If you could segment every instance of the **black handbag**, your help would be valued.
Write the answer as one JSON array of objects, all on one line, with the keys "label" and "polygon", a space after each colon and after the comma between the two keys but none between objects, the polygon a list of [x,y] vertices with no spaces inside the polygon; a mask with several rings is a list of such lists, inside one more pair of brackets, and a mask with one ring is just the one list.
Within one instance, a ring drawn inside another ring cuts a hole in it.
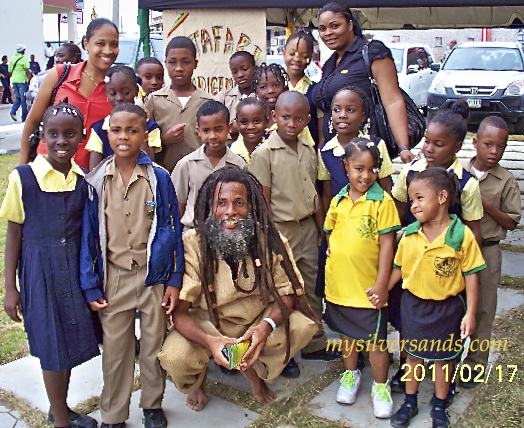
[{"label": "black handbag", "polygon": [[[377,84],[373,76],[369,59],[368,48],[369,44],[366,44],[362,50],[362,54],[367,70],[370,82],[373,106],[374,106],[375,118],[378,132],[378,136],[384,140],[389,154],[392,159],[399,155],[399,148],[396,142],[389,124],[388,118],[382,102]],[[408,123],[409,145],[410,149],[416,146],[423,139],[426,129],[426,125],[424,117],[416,105],[407,93],[401,88],[399,88],[405,104],[407,113]]]},{"label": "black handbag", "polygon": [[[30,143],[29,156],[29,162],[33,161],[37,155],[37,149],[40,141],[39,134],[42,122],[38,127],[33,134],[30,135],[29,139]],[[58,82],[53,91],[50,101],[49,106],[52,106],[54,103],[58,89],[67,77],[70,70],[71,64],[65,62],[63,71],[61,76]]]}]

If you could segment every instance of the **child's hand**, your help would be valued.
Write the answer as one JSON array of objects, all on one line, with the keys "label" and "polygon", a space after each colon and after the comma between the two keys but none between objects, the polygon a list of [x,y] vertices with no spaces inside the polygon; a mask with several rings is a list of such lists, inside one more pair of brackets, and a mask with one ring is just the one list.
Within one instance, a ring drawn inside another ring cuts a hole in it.
[{"label": "child's hand", "polygon": [[461,332],[461,339],[464,340],[468,337],[472,335],[474,333],[476,326],[476,321],[475,314],[471,314],[467,313],[466,314],[462,320],[460,328]]},{"label": "child's hand", "polygon": [[329,244],[326,251],[326,255],[329,259],[330,255],[330,249]]},{"label": "child's hand", "polygon": [[384,306],[388,299],[388,295],[387,288],[375,285],[374,287],[366,289],[366,293],[369,301],[374,305],[374,309],[380,309]]},{"label": "child's hand", "polygon": [[168,145],[173,144],[177,144],[183,142],[185,134],[185,130],[184,130],[186,123],[181,123],[176,125],[175,125],[168,130],[162,137],[162,142]]},{"label": "child's hand", "polygon": [[20,316],[23,316],[22,306],[21,305],[20,296],[18,290],[15,290],[8,293],[6,289],[6,293],[4,299],[4,309],[7,314],[13,321],[17,322],[21,322]]},{"label": "child's hand", "polygon": [[166,315],[170,315],[174,310],[178,304],[179,300],[180,288],[171,286],[167,286],[162,303],[162,306],[167,309]]},{"label": "child's hand", "polygon": [[107,301],[102,297],[94,301],[90,302],[89,301],[89,306],[92,311],[95,312],[99,311],[102,309],[106,308],[108,305]]}]

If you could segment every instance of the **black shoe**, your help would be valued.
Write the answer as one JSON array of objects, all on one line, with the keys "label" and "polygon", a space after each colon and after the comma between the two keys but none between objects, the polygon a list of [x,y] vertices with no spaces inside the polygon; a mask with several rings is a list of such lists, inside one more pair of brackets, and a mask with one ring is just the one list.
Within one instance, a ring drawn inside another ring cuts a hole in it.
[{"label": "black shoe", "polygon": [[390,424],[394,427],[400,428],[404,428],[408,427],[411,420],[414,417],[418,414],[418,409],[417,405],[411,404],[413,403],[404,402],[401,406],[399,410],[392,416],[390,420]]},{"label": "black shoe", "polygon": [[288,378],[298,378],[300,375],[300,369],[299,367],[293,358],[291,358],[287,365],[286,365],[281,373],[282,376]]},{"label": "black shoe", "polygon": [[[72,410],[67,406],[67,412],[68,420],[71,426],[71,427],[84,428],[96,428],[98,425],[97,421],[93,418],[89,416],[77,413]],[[48,423],[54,423],[54,418],[51,409],[49,409],[48,416]]]},{"label": "black shoe", "polygon": [[359,353],[358,351],[358,355],[357,368],[362,371],[365,366],[365,361],[364,356],[362,351],[360,351]]},{"label": "black shoe", "polygon": [[468,382],[461,380],[462,376],[459,377],[459,382],[461,387],[468,388],[472,388],[476,387],[479,383],[479,379],[483,381],[483,376],[478,376],[481,374],[480,372],[475,370],[471,370],[471,377]]},{"label": "black shoe", "polygon": [[301,357],[305,360],[315,360],[330,361],[338,359],[342,357],[342,351],[332,350],[323,349],[321,350],[309,353],[301,352]]},{"label": "black shoe", "polygon": [[392,366],[394,363],[394,357],[393,353],[389,353],[389,366]]},{"label": "black shoe", "polygon": [[449,428],[451,427],[449,419],[449,414],[446,409],[445,409],[441,407],[433,407],[430,413],[430,415],[433,421],[433,425],[431,426],[434,428]]},{"label": "black shoe", "polygon": [[239,370],[233,369],[230,370],[222,366],[218,365],[222,374],[229,376],[235,375],[235,374],[239,373]]},{"label": "black shoe", "polygon": [[456,389],[456,383],[451,383],[449,387],[448,394],[446,400],[446,405],[445,403],[446,408],[449,408],[453,402],[454,400],[454,396],[459,393]]},{"label": "black shoe", "polygon": [[126,424],[125,423],[125,422],[114,424],[106,424],[102,422],[100,426],[100,428],[124,428]]},{"label": "black shoe", "polygon": [[391,391],[391,392],[400,393],[404,393],[405,391],[405,384],[406,382],[401,380],[405,373],[404,369],[400,368],[398,370],[393,376],[390,383]]},{"label": "black shoe", "polygon": [[145,428],[167,428],[167,421],[164,413],[161,408],[159,409],[143,409],[143,423]]}]

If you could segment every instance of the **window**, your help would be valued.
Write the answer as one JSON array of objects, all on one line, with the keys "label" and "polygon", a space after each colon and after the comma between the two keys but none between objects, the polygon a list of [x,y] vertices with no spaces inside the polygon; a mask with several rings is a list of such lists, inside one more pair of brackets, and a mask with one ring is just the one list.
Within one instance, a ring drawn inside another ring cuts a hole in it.
[{"label": "window", "polygon": [[400,43],[400,36],[392,36],[392,41],[395,43]]},{"label": "window", "polygon": [[442,47],[442,43],[443,43],[442,37],[436,37],[435,40],[435,47]]},{"label": "window", "polygon": [[468,37],[468,42],[473,42],[476,40],[472,37]]}]

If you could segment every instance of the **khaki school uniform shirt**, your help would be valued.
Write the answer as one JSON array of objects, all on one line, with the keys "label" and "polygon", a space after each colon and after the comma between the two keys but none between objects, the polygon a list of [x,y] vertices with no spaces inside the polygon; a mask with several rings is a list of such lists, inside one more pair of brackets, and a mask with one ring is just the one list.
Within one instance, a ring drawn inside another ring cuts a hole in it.
[{"label": "khaki school uniform shirt", "polygon": [[153,220],[155,202],[149,181],[146,165],[136,165],[126,190],[120,174],[113,159],[106,167],[105,176],[105,209],[108,245],[107,259],[112,263],[124,269],[131,270],[133,265],[146,266],[147,262],[147,242]]},{"label": "khaki school uniform shirt", "polygon": [[177,195],[178,203],[186,205],[184,214],[182,217],[181,222],[184,226],[193,227],[194,223],[194,207],[199,190],[206,179],[210,174],[217,170],[227,166],[236,166],[243,169],[247,169],[247,165],[243,158],[234,153],[226,146],[226,153],[214,168],[205,152],[205,145],[201,145],[198,149],[186,156],[176,165],[171,177]]},{"label": "khaki school uniform shirt", "polygon": [[223,90],[216,95],[215,99],[225,105],[228,109],[230,113],[230,121],[234,121],[236,118],[236,109],[239,103],[242,99],[255,96],[254,92],[248,95],[242,95],[237,85],[234,87],[226,90],[226,89]]},{"label": "khaki school uniform shirt", "polygon": [[[481,196],[485,198],[498,209],[507,214],[513,220],[518,223],[521,217],[521,206],[520,189],[513,175],[504,168],[498,164],[486,172],[479,178],[479,184]],[[499,241],[505,239],[507,230],[485,211],[480,221],[482,240],[487,241]],[[476,177],[472,168],[475,157],[473,157],[470,162],[464,163],[464,168]]]},{"label": "khaki school uniform shirt", "polygon": [[185,136],[183,142],[177,144],[163,145],[162,151],[155,156],[155,161],[164,167],[171,173],[178,161],[188,154],[194,151],[201,145],[201,141],[196,132],[197,122],[196,117],[196,113],[199,107],[205,102],[209,100],[214,100],[213,96],[199,89],[195,89],[184,108],[175,93],[169,86],[167,86],[157,91],[152,93],[146,98],[145,105],[150,114],[150,118],[156,122],[161,128],[161,138],[173,126],[180,123],[187,123],[184,128]]},{"label": "khaki school uniform shirt", "polygon": [[249,171],[259,180],[262,185],[271,189],[271,198],[270,207],[275,222],[300,221],[314,214],[319,208],[319,200],[315,186],[317,175],[317,160],[314,148],[299,137],[297,147],[298,153],[291,149],[279,136],[276,130],[267,140],[252,153]]}]

